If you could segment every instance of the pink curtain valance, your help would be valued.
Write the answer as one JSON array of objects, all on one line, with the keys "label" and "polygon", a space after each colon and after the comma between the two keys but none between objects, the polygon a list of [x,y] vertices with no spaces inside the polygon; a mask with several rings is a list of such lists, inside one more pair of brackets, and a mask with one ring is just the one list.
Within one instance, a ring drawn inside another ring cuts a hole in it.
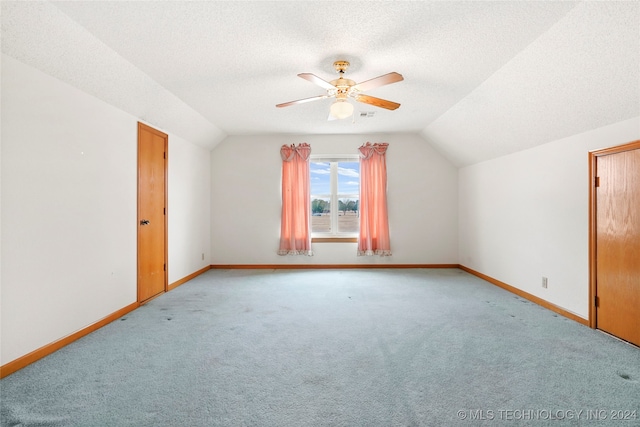
[{"label": "pink curtain valance", "polygon": [[369,159],[375,154],[383,156],[385,155],[388,148],[389,143],[373,143],[367,142],[367,143],[358,148],[360,157],[362,159]]},{"label": "pink curtain valance", "polygon": [[295,161],[296,157],[303,161],[308,161],[311,151],[311,146],[307,143],[302,143],[297,145],[293,144],[289,145],[291,146],[283,145],[280,151],[282,160],[286,162]]}]

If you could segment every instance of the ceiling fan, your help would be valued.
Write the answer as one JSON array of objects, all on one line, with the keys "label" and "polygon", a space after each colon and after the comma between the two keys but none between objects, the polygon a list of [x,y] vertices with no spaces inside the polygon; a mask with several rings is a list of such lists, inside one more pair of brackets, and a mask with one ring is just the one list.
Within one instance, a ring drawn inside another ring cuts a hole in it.
[{"label": "ceiling fan", "polygon": [[401,104],[390,101],[362,94],[362,92],[385,85],[401,81],[403,80],[403,75],[395,72],[388,73],[357,84],[352,80],[344,78],[344,74],[350,64],[348,61],[340,60],[334,62],[333,66],[339,74],[339,78],[328,82],[310,73],[304,73],[298,74],[298,76],[325,89],[327,93],[323,95],[277,104],[278,108],[304,103],[317,100],[336,97],[336,101],[331,105],[329,119],[342,119],[351,116],[354,108],[352,104],[348,102],[348,98],[352,98],[357,101],[378,107],[390,110],[396,110]]}]

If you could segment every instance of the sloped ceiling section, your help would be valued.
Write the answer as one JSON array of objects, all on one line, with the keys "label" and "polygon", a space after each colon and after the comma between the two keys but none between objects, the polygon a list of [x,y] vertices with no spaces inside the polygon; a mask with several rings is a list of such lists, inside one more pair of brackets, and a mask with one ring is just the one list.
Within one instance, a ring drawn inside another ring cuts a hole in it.
[{"label": "sloped ceiling section", "polygon": [[640,116],[640,2],[585,2],[576,6],[569,13],[454,106],[426,127],[421,133],[434,146],[459,165],[467,165],[525,149],[627,119]]},{"label": "sloped ceiling section", "polygon": [[76,87],[159,128],[173,133],[206,148],[212,148],[227,136],[224,132],[194,109],[133,65],[49,2],[8,2],[2,1],[2,52]]},{"label": "sloped ceiling section", "polygon": [[[15,2],[2,1],[2,52],[36,67],[164,129],[210,148],[227,135],[419,133],[456,165],[471,164],[640,115],[640,6],[639,2],[491,1],[350,2],[244,1],[93,1]],[[327,121],[331,98],[279,109],[274,104],[323,94],[323,89],[296,76],[306,71],[329,81],[337,77],[331,63],[341,58],[352,62],[346,77],[359,82],[393,71],[401,73],[406,80],[372,90],[367,94],[401,103],[399,110],[389,111],[357,102],[353,119]],[[360,117],[373,111],[373,117]]]}]

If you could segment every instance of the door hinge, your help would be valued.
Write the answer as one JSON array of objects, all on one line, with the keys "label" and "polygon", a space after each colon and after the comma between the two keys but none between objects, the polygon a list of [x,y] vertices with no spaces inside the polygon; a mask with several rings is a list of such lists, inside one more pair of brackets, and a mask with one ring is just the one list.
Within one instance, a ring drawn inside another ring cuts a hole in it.
[{"label": "door hinge", "polygon": [[166,271],[166,264],[167,263],[163,264],[163,271]]},{"label": "door hinge", "polygon": [[163,215],[166,215],[166,208],[163,208]]},{"label": "door hinge", "polygon": [[594,301],[595,307],[599,307],[600,303],[599,297],[597,296],[595,296]]},{"label": "door hinge", "polygon": [[600,181],[599,177],[595,177],[595,187],[599,187],[600,185]]},{"label": "door hinge", "polygon": [[163,159],[166,159],[166,152],[163,152]]}]

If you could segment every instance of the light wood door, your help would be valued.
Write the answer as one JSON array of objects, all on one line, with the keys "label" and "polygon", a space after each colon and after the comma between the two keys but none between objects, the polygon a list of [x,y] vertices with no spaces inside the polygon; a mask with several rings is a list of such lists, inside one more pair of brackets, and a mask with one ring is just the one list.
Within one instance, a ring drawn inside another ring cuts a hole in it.
[{"label": "light wood door", "polygon": [[597,186],[596,191],[596,316],[597,328],[630,342],[640,346],[640,148],[599,156],[596,163]]},{"label": "light wood door", "polygon": [[166,261],[167,248],[166,229],[166,210],[167,190],[166,157],[168,136],[161,132],[139,122],[138,127],[138,301],[143,302],[165,291],[167,282]]}]

